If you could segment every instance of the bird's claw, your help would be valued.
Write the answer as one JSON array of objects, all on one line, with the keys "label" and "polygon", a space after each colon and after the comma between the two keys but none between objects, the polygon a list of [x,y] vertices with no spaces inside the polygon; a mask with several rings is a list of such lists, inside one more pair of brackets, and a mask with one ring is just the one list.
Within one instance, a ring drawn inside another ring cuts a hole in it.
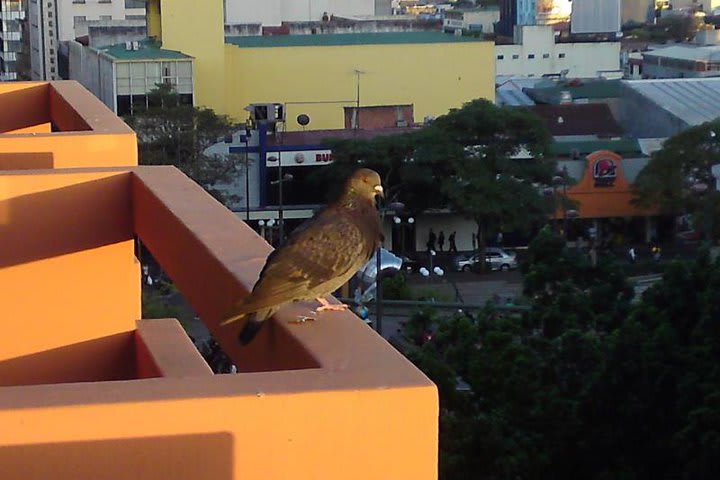
[{"label": "bird's claw", "polygon": [[309,321],[313,321],[316,319],[312,316],[302,315],[298,315],[296,319],[288,321],[293,324],[299,324],[304,323]]},{"label": "bird's claw", "polygon": [[323,305],[315,309],[315,312],[320,313],[320,312],[329,311],[345,311],[349,309],[349,306],[345,304],[329,304],[327,305]]}]

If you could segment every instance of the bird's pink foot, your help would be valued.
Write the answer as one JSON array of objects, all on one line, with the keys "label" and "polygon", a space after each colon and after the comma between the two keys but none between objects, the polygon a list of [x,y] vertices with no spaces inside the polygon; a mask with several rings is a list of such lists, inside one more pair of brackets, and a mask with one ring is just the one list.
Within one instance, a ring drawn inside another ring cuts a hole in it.
[{"label": "bird's pink foot", "polygon": [[317,298],[317,301],[322,305],[314,310],[318,313],[326,311],[345,311],[349,309],[349,306],[345,304],[331,304],[323,298]]}]

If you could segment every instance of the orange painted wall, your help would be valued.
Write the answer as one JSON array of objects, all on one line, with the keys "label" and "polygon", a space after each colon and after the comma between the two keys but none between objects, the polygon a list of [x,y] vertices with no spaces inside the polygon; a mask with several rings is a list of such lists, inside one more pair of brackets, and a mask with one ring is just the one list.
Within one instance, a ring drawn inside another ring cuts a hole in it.
[{"label": "orange painted wall", "polygon": [[[69,81],[37,82],[0,83],[0,171],[16,168],[17,154],[32,154],[42,158],[42,165],[33,164],[33,168],[54,168],[136,166],[138,161],[136,134],[94,96],[77,82]],[[51,132],[51,121],[56,130]],[[9,155],[14,155],[14,159],[8,160]]]},{"label": "orange painted wall", "polygon": [[[598,218],[644,216],[655,215],[657,211],[650,209],[642,209],[632,204],[633,195],[630,184],[623,173],[621,156],[611,151],[598,151],[587,156],[587,166],[584,176],[579,182],[568,189],[567,193],[569,198],[579,203],[578,210],[581,218]],[[593,163],[603,158],[613,159],[617,166],[617,176],[612,186],[604,187],[595,186],[595,180],[593,176]],[[562,218],[562,211],[558,211],[555,218]]]},{"label": "orange painted wall", "polygon": [[[250,376],[226,375],[186,379],[156,379],[140,380],[114,388],[106,384],[87,384],[57,388],[49,400],[39,396],[52,390],[44,386],[20,397],[8,388],[0,399],[0,465],[3,480],[45,480],[49,478],[97,479],[110,477],[115,480],[158,479],[188,480],[207,479],[227,480],[276,479],[352,480],[356,479],[433,480],[437,478],[437,425],[427,414],[437,410],[437,398],[432,388],[342,391],[318,391],[296,394],[263,390],[263,383]],[[312,374],[296,371],[293,383],[312,384]],[[24,408],[6,409],[12,400],[24,402]],[[73,398],[83,404],[81,409],[68,404]],[[107,395],[114,389],[117,393],[113,399]],[[112,468],[112,476],[104,476]]]},{"label": "orange painted wall", "polygon": [[0,175],[0,284],[2,288],[5,319],[0,340],[0,384],[26,384],[59,381],[93,380],[123,377],[134,374],[133,330],[140,315],[139,266],[134,256],[128,173],[77,173],[55,174],[35,172]]}]

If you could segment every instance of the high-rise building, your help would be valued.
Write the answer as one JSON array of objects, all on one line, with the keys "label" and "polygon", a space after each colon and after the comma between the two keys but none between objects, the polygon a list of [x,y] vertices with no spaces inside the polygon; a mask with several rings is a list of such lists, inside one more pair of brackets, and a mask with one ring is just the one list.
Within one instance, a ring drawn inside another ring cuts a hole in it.
[{"label": "high-rise building", "polygon": [[29,30],[32,80],[53,80],[59,78],[59,64],[63,58],[62,52],[66,50],[66,42],[88,34],[88,25],[120,23],[126,20],[144,20],[146,0],[28,0]]},{"label": "high-rise building", "polygon": [[18,80],[19,75],[20,65],[23,60],[23,37],[25,14],[24,2],[21,0],[0,0],[0,81]]},{"label": "high-rise building", "polygon": [[569,21],[572,2],[569,0],[500,0],[500,21],[498,25],[498,33],[505,36],[513,36],[515,27],[516,26],[550,25]]}]

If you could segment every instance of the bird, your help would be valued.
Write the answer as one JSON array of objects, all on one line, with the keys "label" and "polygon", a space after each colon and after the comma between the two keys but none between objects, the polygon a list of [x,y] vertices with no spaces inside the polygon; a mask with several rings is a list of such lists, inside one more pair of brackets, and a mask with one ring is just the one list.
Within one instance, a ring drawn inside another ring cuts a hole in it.
[{"label": "bird", "polygon": [[321,304],[313,313],[346,310],[348,305],[331,304],[324,298],[342,286],[372,257],[383,241],[382,228],[377,203],[384,195],[381,179],[377,172],[365,167],[355,171],[346,181],[340,196],[295,230],[284,244],[270,254],[250,294],[236,303],[220,324],[224,326],[242,320],[246,320],[238,338],[242,346],[250,343],[267,320],[283,306],[291,302],[316,300]]}]

